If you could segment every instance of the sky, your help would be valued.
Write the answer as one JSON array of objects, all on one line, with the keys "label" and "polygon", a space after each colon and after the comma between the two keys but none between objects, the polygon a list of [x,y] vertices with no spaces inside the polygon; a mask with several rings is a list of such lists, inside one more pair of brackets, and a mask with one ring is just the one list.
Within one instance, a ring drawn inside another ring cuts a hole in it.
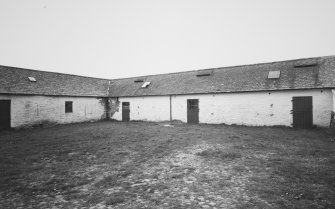
[{"label": "sky", "polygon": [[321,56],[335,55],[335,0],[183,0],[21,0],[0,0],[0,65],[10,66],[110,79],[221,67]]}]

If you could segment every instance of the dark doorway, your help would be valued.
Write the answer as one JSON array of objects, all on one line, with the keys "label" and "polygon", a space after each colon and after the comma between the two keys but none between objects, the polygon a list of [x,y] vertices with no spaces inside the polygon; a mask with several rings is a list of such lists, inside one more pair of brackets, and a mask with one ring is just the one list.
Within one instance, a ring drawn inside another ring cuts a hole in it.
[{"label": "dark doorway", "polygon": [[192,123],[196,124],[199,123],[199,103],[198,99],[188,99],[187,102],[187,123]]},{"label": "dark doorway", "polygon": [[130,103],[128,102],[122,102],[122,121],[130,121]]},{"label": "dark doorway", "polygon": [[312,128],[313,124],[313,111],[312,100],[312,96],[307,96],[305,97],[293,97],[293,127],[298,128]]},{"label": "dark doorway", "polygon": [[0,130],[2,130],[9,129],[10,127],[10,100],[0,100]]}]

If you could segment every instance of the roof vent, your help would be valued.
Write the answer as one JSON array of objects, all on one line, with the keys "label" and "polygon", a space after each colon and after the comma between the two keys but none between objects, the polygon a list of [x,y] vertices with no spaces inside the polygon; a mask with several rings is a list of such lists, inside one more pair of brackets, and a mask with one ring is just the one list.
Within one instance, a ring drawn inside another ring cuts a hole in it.
[{"label": "roof vent", "polygon": [[142,88],[146,88],[152,83],[150,82],[145,82],[142,86]]},{"label": "roof vent", "polygon": [[197,77],[210,76],[210,73],[201,73],[196,75]]},{"label": "roof vent", "polygon": [[34,82],[36,82],[36,79],[33,77],[28,77],[29,81]]},{"label": "roof vent", "polygon": [[277,71],[269,71],[268,75],[268,79],[279,79],[280,77],[280,71],[279,70]]},{"label": "roof vent", "polygon": [[302,68],[313,67],[317,66],[317,63],[310,63],[306,64],[298,64],[294,65],[294,68]]},{"label": "roof vent", "polygon": [[135,82],[133,83],[137,83],[144,82],[144,80],[142,79],[137,79],[133,81]]},{"label": "roof vent", "polygon": [[201,71],[199,72],[198,72],[196,76],[199,77],[208,76],[212,75],[212,71]]}]

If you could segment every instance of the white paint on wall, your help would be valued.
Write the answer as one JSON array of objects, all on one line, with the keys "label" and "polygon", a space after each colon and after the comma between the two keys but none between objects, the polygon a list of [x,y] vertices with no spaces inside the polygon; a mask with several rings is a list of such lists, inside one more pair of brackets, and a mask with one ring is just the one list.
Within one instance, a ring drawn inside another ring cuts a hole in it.
[{"label": "white paint on wall", "polygon": [[[330,112],[335,110],[335,90],[324,89],[322,90],[301,90],[258,92],[232,93],[212,94],[184,95],[171,96],[172,114],[172,119],[187,122],[187,99],[199,99],[199,123],[206,123],[218,124],[222,123],[229,124],[260,126],[271,126],[275,125],[292,126],[293,118],[291,113],[292,107],[292,97],[297,96],[313,96],[313,123],[318,126],[328,127],[330,117]],[[103,119],[105,116],[105,110],[104,103],[97,98],[83,97],[70,97],[7,95],[0,95],[0,99],[6,99],[11,100],[11,127],[17,127],[41,123],[45,121],[59,123],[69,123]],[[118,120],[122,120],[122,102],[130,102],[130,120],[157,121],[166,121],[170,120],[170,96],[147,96],[145,97],[123,97],[119,98],[119,107],[112,118]],[[65,101],[73,101],[73,113],[65,113]]]},{"label": "white paint on wall", "polygon": [[[328,127],[330,117],[330,111],[333,110],[333,99],[334,95],[331,90],[324,89],[322,90],[296,90],[282,91],[260,92],[229,93],[215,94],[181,95],[172,96],[172,119],[187,122],[187,99],[199,99],[199,123],[205,123],[218,124],[222,123],[232,125],[230,124],[260,126],[272,126],[277,125],[288,126],[292,126],[293,121],[293,117],[291,113],[292,107],[292,97],[297,96],[313,96],[313,123],[318,126]],[[130,102],[130,120],[157,121],[165,121],[170,119],[170,105],[169,96],[150,96],[146,97],[125,97],[119,98],[120,102]],[[113,118],[117,120],[122,120],[122,109],[120,104],[119,111],[114,114]]]},{"label": "white paint on wall", "polygon": [[129,102],[130,104],[130,120],[156,121],[165,121],[170,120],[170,103],[169,96],[147,96],[145,97],[125,97],[119,98],[120,105],[118,111],[113,115],[113,119],[120,120],[121,122],[122,118],[122,102]]},{"label": "white paint on wall", "polygon": [[[105,108],[103,104],[100,99],[89,97],[66,97],[44,96],[4,95],[0,95],[0,99],[11,100],[11,127],[15,128],[16,127],[27,126],[46,122],[63,123],[68,123],[81,122],[93,120],[97,120],[101,119],[105,117]],[[73,113],[65,113],[65,101],[73,101]]]},{"label": "white paint on wall", "polygon": [[173,119],[180,120],[187,123],[187,99],[199,99],[199,123],[230,124],[260,126],[272,126],[277,125],[292,126],[293,121],[293,117],[291,113],[292,107],[292,97],[297,96],[313,96],[313,124],[326,127],[329,124],[330,114],[332,107],[332,94],[330,90],[292,90],[290,91],[253,92],[237,93],[214,94],[198,95],[192,95],[174,96],[172,99],[173,110],[172,115]]}]

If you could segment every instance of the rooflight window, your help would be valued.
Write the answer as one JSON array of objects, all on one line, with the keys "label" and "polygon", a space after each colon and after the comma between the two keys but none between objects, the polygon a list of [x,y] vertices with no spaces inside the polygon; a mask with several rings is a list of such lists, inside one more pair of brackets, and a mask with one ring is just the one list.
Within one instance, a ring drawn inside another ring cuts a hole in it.
[{"label": "rooflight window", "polygon": [[142,86],[142,88],[146,88],[152,83],[150,82],[145,82]]},{"label": "rooflight window", "polygon": [[200,73],[196,75],[197,77],[210,76],[212,74],[208,73]]},{"label": "rooflight window", "polygon": [[302,64],[294,65],[294,68],[302,68],[313,67],[317,66],[317,63],[311,63],[307,64]]},{"label": "rooflight window", "polygon": [[36,79],[33,77],[28,77],[29,81],[34,82],[36,82]]},{"label": "rooflight window", "polygon": [[280,77],[280,71],[269,71],[268,75],[268,79],[279,79]]},{"label": "rooflight window", "polygon": [[202,71],[198,71],[196,75],[198,77],[211,76],[213,72],[213,70],[200,70]]},{"label": "rooflight window", "polygon": [[133,82],[137,83],[144,82],[144,80],[142,79],[137,79]]}]

